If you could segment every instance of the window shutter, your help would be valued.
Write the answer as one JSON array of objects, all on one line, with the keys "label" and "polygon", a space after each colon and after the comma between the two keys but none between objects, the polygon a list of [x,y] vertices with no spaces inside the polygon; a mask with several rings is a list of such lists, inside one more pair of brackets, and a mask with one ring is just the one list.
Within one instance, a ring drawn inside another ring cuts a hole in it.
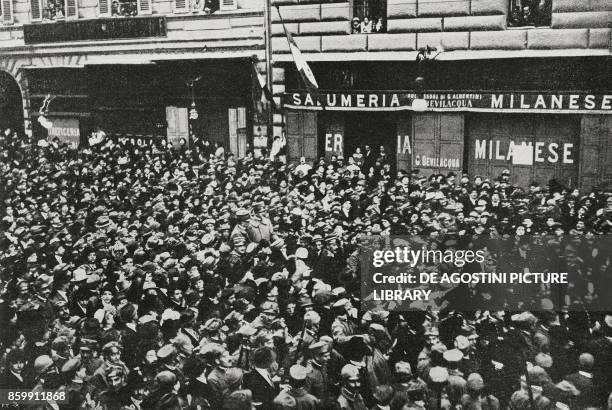
[{"label": "window shutter", "polygon": [[13,22],[13,7],[12,0],[1,0],[1,5],[2,23],[7,24],[12,24]]},{"label": "window shutter", "polygon": [[174,13],[185,13],[189,11],[188,5],[188,1],[186,0],[174,0]]},{"label": "window shutter", "polygon": [[31,13],[30,18],[31,16],[31,21],[40,21],[42,18],[42,7],[41,0],[30,0],[31,9]]},{"label": "window shutter", "polygon": [[151,14],[152,12],[151,0],[138,0],[138,14],[141,15]]},{"label": "window shutter", "polygon": [[236,10],[237,8],[237,0],[220,0],[220,9],[221,11],[232,10]]},{"label": "window shutter", "polygon": [[65,0],[65,15],[66,19],[73,19],[78,18],[78,1],[76,0]]},{"label": "window shutter", "polygon": [[102,17],[106,17],[110,16],[111,12],[111,0],[98,0],[98,8],[99,16]]}]

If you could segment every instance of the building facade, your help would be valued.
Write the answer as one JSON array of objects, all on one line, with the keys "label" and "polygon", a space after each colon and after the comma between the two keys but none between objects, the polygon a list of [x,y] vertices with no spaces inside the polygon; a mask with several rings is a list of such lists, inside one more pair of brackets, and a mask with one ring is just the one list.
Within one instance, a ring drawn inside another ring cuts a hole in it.
[{"label": "building facade", "polygon": [[[272,42],[274,57],[274,92],[283,103],[285,113],[275,115],[275,125],[285,125],[290,157],[295,160],[303,156],[310,160],[333,155],[351,156],[356,149],[368,146],[377,154],[381,146],[399,170],[421,169],[422,173],[468,172],[495,179],[505,169],[510,170],[514,182],[525,185],[535,181],[544,185],[553,179],[568,187],[587,189],[612,182],[612,173],[606,165],[612,161],[612,76],[611,43],[612,1],[591,0],[357,0],[342,2],[287,0],[273,0]],[[317,96],[310,95],[296,73],[282,28],[281,17],[309,62],[321,89]],[[412,105],[415,99],[426,99],[427,110]]]},{"label": "building facade", "polygon": [[[190,132],[218,143],[238,155],[243,155],[256,136],[266,134],[266,108],[260,101],[255,71],[265,69],[264,58],[263,1],[257,0],[2,0],[0,38],[0,86],[3,97],[0,101],[0,126],[21,129],[29,133],[63,139],[74,143],[85,142],[92,132],[99,130],[116,139],[146,145],[167,138],[170,142],[189,141]],[[53,125],[47,130],[36,120],[47,96],[52,96],[46,116]]]}]

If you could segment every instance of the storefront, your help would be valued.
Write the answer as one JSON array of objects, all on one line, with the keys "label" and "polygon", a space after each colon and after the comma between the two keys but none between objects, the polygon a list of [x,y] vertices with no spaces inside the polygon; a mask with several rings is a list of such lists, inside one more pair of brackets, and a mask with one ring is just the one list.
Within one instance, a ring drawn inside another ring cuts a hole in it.
[{"label": "storefront", "polygon": [[[197,61],[145,62],[129,64],[111,64],[91,63],[81,67],[38,69],[27,70],[31,106],[33,134],[38,137],[58,138],[73,145],[86,142],[93,131],[100,130],[117,142],[143,146],[157,144],[164,139],[176,146],[182,139],[189,143],[190,135],[194,134],[222,146],[240,156],[245,154],[252,138],[253,86],[251,59],[230,59],[215,61]],[[39,110],[48,95],[53,97],[46,116],[52,125],[47,129],[37,121]]]},{"label": "storefront", "polygon": [[[584,91],[561,92],[536,86],[545,74],[532,72],[538,67],[518,67],[524,75],[522,86],[542,91],[518,91],[519,85],[512,86],[508,79],[502,77],[505,70],[497,66],[499,73],[487,65],[487,85],[496,91],[481,91],[471,76],[474,62],[462,66],[453,62],[456,78],[455,87],[428,91],[421,95],[414,94],[409,80],[415,73],[409,68],[403,75],[396,64],[390,68],[383,63],[380,70],[369,70],[367,65],[358,67],[353,74],[340,76],[348,82],[337,82],[328,74],[329,67],[318,67],[322,85],[318,97],[300,89],[298,81],[293,84],[290,73],[286,92],[283,96],[283,105],[287,112],[287,136],[291,160],[304,155],[308,160],[332,155],[351,156],[358,147],[363,151],[367,144],[377,155],[381,147],[398,170],[420,169],[422,174],[460,172],[495,178],[505,169],[511,170],[512,182],[525,186],[534,180],[544,185],[553,179],[568,187],[588,187],[612,181],[609,175],[598,170],[612,157],[612,94],[600,81],[595,88],[582,77],[567,85],[567,90],[579,85]],[[417,113],[411,105],[416,97],[427,100],[427,110]],[[428,87],[453,85],[447,76],[430,82]],[[551,84],[562,81],[557,74],[551,74]],[[550,64],[572,67],[569,63],[549,62],[548,69],[552,70]],[[602,73],[593,73],[594,78],[602,79]],[[586,162],[599,163],[591,168]],[[458,87],[464,79],[466,88]],[[352,68],[340,69],[353,73]]]}]

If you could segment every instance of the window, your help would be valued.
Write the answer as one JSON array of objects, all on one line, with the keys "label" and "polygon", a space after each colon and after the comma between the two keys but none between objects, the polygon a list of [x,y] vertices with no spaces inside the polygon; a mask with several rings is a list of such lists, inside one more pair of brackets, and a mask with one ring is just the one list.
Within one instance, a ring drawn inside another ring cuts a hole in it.
[{"label": "window", "polygon": [[196,14],[200,13],[207,14],[211,14],[219,10],[220,6],[219,4],[219,0],[174,0],[174,13],[183,13],[190,12]]},{"label": "window", "polygon": [[129,17],[138,15],[151,14],[152,12],[152,4],[151,0],[99,0],[98,4],[99,16],[102,17]]},{"label": "window", "polygon": [[67,19],[71,19],[78,18],[78,0],[30,0],[31,10],[31,21],[38,21],[49,22],[56,21],[63,21]]},{"label": "window", "polygon": [[511,0],[510,2],[509,23],[508,21],[509,26],[517,27],[532,26],[550,26],[552,14],[552,0]]},{"label": "window", "polygon": [[353,34],[360,33],[371,33],[386,32],[387,0],[354,0],[353,10],[352,31]]},{"label": "window", "polygon": [[12,24],[13,22],[13,7],[12,0],[0,0],[0,12],[1,20],[2,24]]}]

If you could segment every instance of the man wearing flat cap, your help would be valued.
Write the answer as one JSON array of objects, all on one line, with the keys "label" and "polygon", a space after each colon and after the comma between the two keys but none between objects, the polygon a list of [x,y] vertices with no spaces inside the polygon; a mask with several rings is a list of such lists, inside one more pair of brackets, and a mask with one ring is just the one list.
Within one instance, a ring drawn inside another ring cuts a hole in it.
[{"label": "man wearing flat cap", "polygon": [[308,372],[307,368],[298,364],[297,364],[290,367],[289,371],[290,381],[289,380],[290,390],[282,390],[276,397],[273,402],[274,410],[290,410],[294,409],[307,410],[317,410],[321,408],[321,403],[320,399],[309,393],[306,388],[307,382],[306,380]]},{"label": "man wearing flat cap", "polygon": [[361,384],[359,368],[351,364],[346,364],[341,370],[340,376],[341,378],[341,391],[336,401],[338,409],[345,410],[366,410],[367,407],[360,393]]},{"label": "man wearing flat cap", "polygon": [[311,344],[308,348],[308,355],[307,366],[308,372],[306,376],[306,382],[309,390],[312,394],[320,399],[323,403],[327,403],[330,398],[329,379],[327,366],[331,356],[330,357],[329,344],[323,341],[319,341]]}]

